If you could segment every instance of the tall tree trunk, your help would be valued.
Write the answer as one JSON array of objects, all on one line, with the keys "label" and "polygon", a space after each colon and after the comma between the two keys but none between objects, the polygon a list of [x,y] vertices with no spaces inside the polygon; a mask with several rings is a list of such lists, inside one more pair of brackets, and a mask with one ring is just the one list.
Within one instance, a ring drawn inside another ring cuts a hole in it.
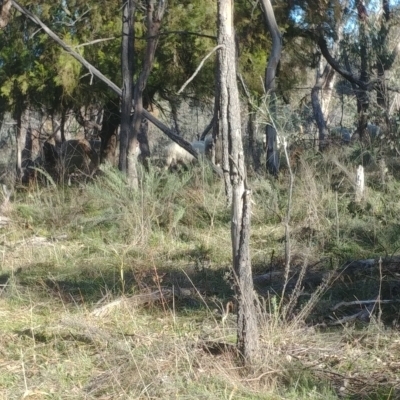
[{"label": "tall tree trunk", "polygon": [[[232,197],[232,188],[230,176],[229,157],[229,144],[228,140],[229,124],[227,116],[222,114],[222,109],[227,110],[228,104],[228,100],[226,93],[222,90],[226,91],[226,87],[223,87],[222,79],[223,69],[227,70],[227,65],[221,65],[222,59],[220,52],[217,60],[216,81],[216,88],[215,93],[213,135],[212,162],[215,166],[217,162],[217,155],[220,154],[221,160],[220,160],[223,173],[226,200],[228,205],[231,205]],[[219,30],[218,44],[225,39],[220,36],[220,32]]]},{"label": "tall tree trunk", "polygon": [[224,154],[228,153],[229,172],[232,189],[232,209],[231,232],[233,260],[233,268],[235,276],[235,288],[238,305],[237,328],[237,342],[239,352],[245,364],[253,364],[258,355],[259,342],[254,288],[252,278],[250,254],[249,249],[251,192],[246,187],[246,175],[241,130],[240,104],[236,76],[236,62],[235,39],[233,24],[233,0],[218,0],[218,44],[223,46],[218,55],[219,60],[220,104],[220,121],[222,140],[224,147]]},{"label": "tall tree trunk", "polygon": [[[326,124],[330,97],[332,93],[332,84],[333,86],[335,72],[331,66],[326,62],[324,66],[322,59],[316,72],[316,81],[311,91],[311,99],[314,117],[318,128],[318,147],[321,152],[326,146],[326,138],[328,134],[327,123]],[[327,99],[324,95],[328,95]]]},{"label": "tall tree trunk", "polygon": [[[332,96],[333,87],[336,80],[336,74],[334,68],[325,60],[321,58],[316,73],[316,82],[311,92],[312,105],[314,114],[314,117],[317,124],[319,135],[319,150],[322,151],[326,145],[326,138],[328,133],[327,126],[330,100]],[[332,52],[333,57],[337,56],[339,49],[339,44],[343,37],[343,27],[344,21],[342,15],[338,24],[336,33],[337,39],[333,45]]]},{"label": "tall tree trunk", "polygon": [[[276,91],[276,74],[278,65],[281,57],[282,45],[282,38],[275,17],[271,2],[270,0],[262,0],[261,3],[266,23],[266,26],[272,38],[272,48],[266,69],[265,76],[265,90],[269,98],[269,102],[270,114],[273,119],[276,119],[276,104],[277,100]],[[279,169],[279,157],[277,145],[277,133],[275,127],[269,123],[266,128],[267,144],[267,171],[272,175],[277,176]]]},{"label": "tall tree trunk", "polygon": [[21,107],[17,105],[14,114],[14,118],[16,121],[16,157],[17,155],[16,164],[16,172],[17,178],[19,181],[22,177],[22,154],[24,143],[22,132],[22,115],[23,111]]},{"label": "tall tree trunk", "polygon": [[261,167],[261,161],[260,157],[261,153],[260,147],[256,140],[255,133],[256,115],[250,102],[247,103],[248,113],[247,129],[248,135],[248,142],[249,152],[252,158],[253,166],[254,171],[259,172]]},{"label": "tall tree trunk", "polygon": [[[133,188],[138,186],[137,164],[138,148],[138,137],[140,133],[143,116],[143,92],[146,86],[149,75],[153,65],[155,52],[157,47],[159,31],[160,31],[161,23],[166,7],[166,0],[147,0],[147,40],[146,53],[143,68],[135,85],[134,96],[134,112],[132,138],[130,139],[128,155],[128,180]],[[157,1],[157,8],[155,5]]]},{"label": "tall tree trunk", "polygon": [[134,25],[135,3],[134,0],[123,0],[123,12],[121,60],[123,85],[121,100],[121,117],[120,140],[119,169],[126,174],[128,173],[127,156],[128,158],[128,147],[132,136],[133,128],[131,124],[131,115],[133,92],[133,78],[134,56],[134,33],[133,29]]},{"label": "tall tree trunk", "polygon": [[67,108],[66,108],[63,106],[62,105],[61,112],[60,131],[61,138],[61,142],[64,143],[66,140],[65,132],[66,118]]}]

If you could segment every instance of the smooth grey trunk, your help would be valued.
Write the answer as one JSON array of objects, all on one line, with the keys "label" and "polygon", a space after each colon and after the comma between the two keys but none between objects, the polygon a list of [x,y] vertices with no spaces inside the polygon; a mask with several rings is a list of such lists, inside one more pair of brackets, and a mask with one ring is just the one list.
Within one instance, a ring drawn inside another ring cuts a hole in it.
[{"label": "smooth grey trunk", "polygon": [[255,304],[256,299],[253,284],[249,246],[251,209],[251,191],[246,188],[246,173],[241,131],[240,103],[236,77],[236,64],[235,37],[233,25],[233,0],[218,0],[218,44],[223,46],[218,52],[219,68],[220,98],[220,130],[224,147],[223,156],[223,165],[229,164],[229,170],[224,172],[224,179],[228,171],[232,193],[232,208],[231,233],[234,277],[235,275],[235,288],[237,303],[237,342],[239,353],[244,364],[250,365],[254,363],[258,357],[259,341],[256,309]]}]

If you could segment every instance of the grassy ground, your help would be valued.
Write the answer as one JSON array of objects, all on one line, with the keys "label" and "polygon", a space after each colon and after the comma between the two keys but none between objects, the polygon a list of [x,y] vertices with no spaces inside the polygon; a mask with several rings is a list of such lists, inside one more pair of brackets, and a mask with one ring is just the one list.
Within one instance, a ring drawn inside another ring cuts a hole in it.
[{"label": "grassy ground", "polygon": [[234,349],[236,332],[234,314],[225,315],[224,310],[233,297],[229,269],[231,263],[230,214],[225,205],[224,188],[206,167],[176,174],[151,173],[144,175],[140,190],[133,194],[116,171],[108,170],[94,182],[70,187],[38,186],[15,191],[9,202],[3,202],[1,214],[9,218],[8,225],[0,228],[0,399],[307,399],[400,399],[400,336],[398,328],[398,305],[376,306],[368,320],[330,325],[352,311],[334,314],[330,308],[341,301],[372,300],[380,293],[383,299],[397,300],[395,289],[399,283],[398,272],[375,274],[340,275],[331,281],[321,280],[316,283],[312,279],[338,269],[348,260],[389,256],[398,253],[400,225],[398,194],[400,187],[394,162],[385,169],[373,153],[367,163],[367,197],[360,205],[354,202],[354,170],[366,152],[353,147],[341,152],[330,151],[323,155],[305,153],[293,163],[295,174],[290,219],[291,268],[288,278],[300,276],[301,284],[287,284],[288,296],[281,297],[285,267],[285,221],[289,199],[287,171],[276,181],[254,174],[250,178],[253,194],[252,245],[253,269],[256,274],[275,273],[278,278],[261,290],[266,297],[260,299],[261,362],[251,370],[240,367]]}]

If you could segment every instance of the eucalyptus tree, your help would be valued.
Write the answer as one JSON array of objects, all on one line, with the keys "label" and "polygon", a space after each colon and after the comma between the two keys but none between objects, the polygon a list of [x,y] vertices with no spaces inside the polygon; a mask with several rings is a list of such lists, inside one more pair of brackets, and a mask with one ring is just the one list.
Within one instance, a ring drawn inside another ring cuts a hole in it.
[{"label": "eucalyptus tree", "polygon": [[219,62],[218,76],[220,91],[220,125],[223,148],[223,166],[229,166],[228,170],[224,169],[226,191],[232,205],[231,224],[231,231],[233,266],[235,282],[235,288],[238,306],[237,325],[237,340],[239,353],[245,364],[251,364],[255,362],[258,356],[259,346],[258,325],[255,301],[255,295],[252,278],[250,250],[249,252],[251,207],[251,192],[247,186],[247,181],[242,140],[239,95],[237,84],[235,32],[233,21],[233,0],[218,0],[218,43],[221,47],[218,54]]},{"label": "eucalyptus tree", "polygon": [[[297,30],[297,34],[312,40],[318,47],[323,56],[333,69],[351,84],[357,103],[357,122],[360,139],[364,135],[371,112],[370,107],[370,93],[376,91],[378,95],[378,105],[385,105],[387,114],[387,88],[388,80],[383,78],[393,66],[400,48],[397,41],[390,50],[390,34],[399,21],[396,16],[399,5],[397,1],[390,3],[384,0],[367,4],[360,0],[349,2],[342,0],[337,0],[333,2],[326,2],[318,0],[293,1],[294,7],[291,22],[292,29]],[[338,24],[343,24],[343,39],[339,43],[339,51],[335,54],[332,45],[338,37]]]}]

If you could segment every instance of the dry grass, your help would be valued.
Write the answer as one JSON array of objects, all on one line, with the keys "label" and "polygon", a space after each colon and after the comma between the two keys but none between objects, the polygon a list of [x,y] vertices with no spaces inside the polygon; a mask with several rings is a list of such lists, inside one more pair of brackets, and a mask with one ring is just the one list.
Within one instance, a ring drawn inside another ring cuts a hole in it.
[{"label": "dry grass", "polygon": [[[250,370],[241,368],[234,350],[236,327],[234,315],[225,316],[223,312],[232,296],[229,268],[231,256],[229,214],[224,206],[223,189],[205,169],[183,176],[149,175],[139,194],[130,193],[118,173],[111,171],[85,188],[38,188],[28,193],[15,193],[3,212],[11,221],[0,229],[0,399],[284,399],[394,399],[400,397],[400,336],[397,331],[374,316],[369,324],[330,327],[320,322],[323,315],[338,298],[344,300],[343,287],[338,285],[339,279],[306,295],[303,282],[294,287],[290,299],[280,297],[280,290],[270,292],[260,310],[260,363]],[[368,200],[373,207],[353,216],[348,209],[352,193],[344,192],[336,197],[332,186],[343,169],[333,169],[329,161],[319,159],[299,167],[302,172],[295,180],[291,230],[292,272],[306,280],[312,264],[319,260],[318,270],[327,270],[350,255],[355,258],[378,252],[383,247],[394,253],[397,221],[389,222],[387,216],[396,216],[398,185],[393,179],[387,184],[385,194],[370,187]],[[283,272],[283,221],[287,199],[285,178],[278,182],[257,178],[253,181],[254,201],[252,250],[255,271]],[[376,244],[372,245],[368,231],[371,225]],[[339,215],[339,238],[337,234],[336,211]]]}]

